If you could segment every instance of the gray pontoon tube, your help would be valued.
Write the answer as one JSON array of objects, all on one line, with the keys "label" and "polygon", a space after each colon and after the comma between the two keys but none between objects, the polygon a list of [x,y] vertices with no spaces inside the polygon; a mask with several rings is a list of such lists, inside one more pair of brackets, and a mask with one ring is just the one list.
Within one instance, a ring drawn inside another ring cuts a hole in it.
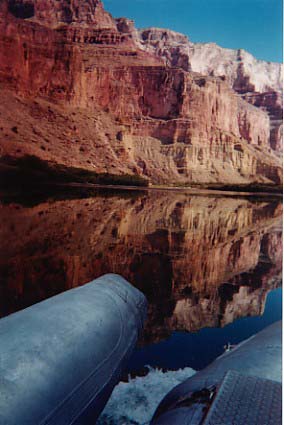
[{"label": "gray pontoon tube", "polygon": [[0,425],[87,424],[94,423],[104,407],[136,342],[146,314],[146,301],[144,295],[118,275],[106,275],[88,284],[61,294],[0,320]]},{"label": "gray pontoon tube", "polygon": [[191,394],[219,384],[223,379],[228,371],[235,371],[246,376],[256,377],[277,382],[281,382],[282,378],[282,322],[280,321],[269,326],[254,336],[236,346],[233,350],[225,353],[208,366],[177,386],[167,394],[158,407],[151,424],[163,425],[167,424],[183,425],[186,423],[196,423],[184,420],[189,416],[189,408],[182,406],[189,399]]}]

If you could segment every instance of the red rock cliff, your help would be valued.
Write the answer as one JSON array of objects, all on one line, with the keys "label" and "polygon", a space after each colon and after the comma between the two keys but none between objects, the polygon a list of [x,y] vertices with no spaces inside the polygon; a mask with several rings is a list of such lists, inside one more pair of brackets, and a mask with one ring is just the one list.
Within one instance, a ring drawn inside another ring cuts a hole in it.
[{"label": "red rock cliff", "polygon": [[9,11],[18,18],[25,19],[31,19],[50,26],[51,25],[57,26],[63,23],[69,24],[73,23],[90,24],[99,28],[107,28],[116,29],[116,24],[112,17],[104,9],[101,0],[71,0],[64,0],[60,1],[56,0],[9,0]]},{"label": "red rock cliff", "polygon": [[239,94],[245,98],[248,102],[268,112],[270,120],[270,144],[273,150],[278,153],[282,152],[283,146],[282,125],[283,107],[282,109],[283,97],[283,64],[267,62],[255,59],[252,55],[242,49],[236,50],[226,49],[219,46],[214,43],[193,43],[185,36],[176,32],[162,29],[152,28],[143,30],[139,31],[135,38],[137,45],[144,50],[155,54],[170,66],[178,66],[188,71],[200,72],[204,75],[213,75],[226,78],[227,83]]},{"label": "red rock cliff", "polygon": [[254,182],[281,183],[281,163],[271,149],[269,141],[269,118],[267,113],[239,98],[223,78],[203,76],[175,66],[168,67],[154,52],[145,51],[137,46],[137,32],[130,21],[123,19],[115,20],[105,11],[100,1],[90,0],[65,2],[65,1],[10,0],[8,4],[2,1],[2,12],[0,16],[0,87],[2,98],[0,121],[0,147],[2,155],[20,156],[28,153],[63,164],[86,168],[99,172],[106,171],[114,173],[137,173],[159,183],[249,183]]}]

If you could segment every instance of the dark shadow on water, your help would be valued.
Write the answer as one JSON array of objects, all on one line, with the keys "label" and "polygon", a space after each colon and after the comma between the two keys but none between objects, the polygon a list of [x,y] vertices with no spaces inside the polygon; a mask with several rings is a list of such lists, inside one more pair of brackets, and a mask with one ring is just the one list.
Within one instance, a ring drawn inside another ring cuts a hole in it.
[{"label": "dark shadow on water", "polygon": [[41,185],[37,186],[33,186],[25,186],[18,190],[14,187],[11,191],[0,191],[0,204],[7,205],[14,203],[26,207],[32,207],[48,201],[50,203],[58,201],[76,200],[92,198],[103,196],[107,198],[112,197],[117,197],[125,199],[134,199],[144,194],[143,190],[136,189],[135,191],[129,191],[128,189],[116,188],[118,189],[110,188],[101,188],[97,187],[93,188],[80,186],[81,187],[55,186]]}]

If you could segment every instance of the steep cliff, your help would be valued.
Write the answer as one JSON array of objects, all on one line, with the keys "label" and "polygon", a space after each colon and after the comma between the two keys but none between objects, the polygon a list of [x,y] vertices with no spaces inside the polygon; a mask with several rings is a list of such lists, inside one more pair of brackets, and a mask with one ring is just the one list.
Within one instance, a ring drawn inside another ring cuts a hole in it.
[{"label": "steep cliff", "polygon": [[[0,88],[2,101],[0,107],[0,152],[2,156],[18,157],[28,154],[69,166],[85,168],[97,172],[125,173],[142,175],[155,183],[187,184],[198,183],[241,184],[258,183],[279,184],[282,180],[282,163],[271,148],[269,129],[270,125],[268,113],[246,102],[258,105],[259,100],[241,99],[223,78],[192,72],[180,63],[177,54],[177,62],[168,66],[156,51],[141,44],[138,32],[131,21],[124,19],[114,20],[104,9],[99,0],[65,1],[10,0],[6,2],[2,0],[0,18]],[[275,141],[273,147],[278,146],[278,126],[274,130]],[[176,43],[184,43],[184,37],[176,35]]]},{"label": "steep cliff", "polygon": [[101,0],[87,0],[83,1],[77,0],[63,0],[59,1],[55,0],[9,0],[9,4],[8,9],[15,17],[23,19],[31,19],[44,24],[57,26],[62,23],[68,24],[75,23],[90,24],[94,27],[116,29],[116,24],[113,18],[104,9]]},{"label": "steep cliff", "polygon": [[273,150],[277,152],[282,152],[283,147],[282,122],[283,108],[282,110],[283,94],[283,65],[278,63],[273,63],[255,59],[251,54],[242,49],[234,50],[223,48],[213,43],[193,43],[185,36],[176,32],[162,29],[152,28],[140,30],[136,36],[136,42],[138,46],[146,51],[153,53],[162,58],[168,66],[177,66],[189,71],[197,72],[203,75],[219,76],[225,78],[229,85],[248,102],[266,111],[270,118],[270,144]]}]

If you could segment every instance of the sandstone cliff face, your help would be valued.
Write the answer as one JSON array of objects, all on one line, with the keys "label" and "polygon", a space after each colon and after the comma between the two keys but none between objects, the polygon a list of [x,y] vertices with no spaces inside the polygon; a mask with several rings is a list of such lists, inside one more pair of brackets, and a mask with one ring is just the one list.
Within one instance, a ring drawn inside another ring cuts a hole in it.
[{"label": "sandstone cliff face", "polygon": [[[190,72],[177,61],[172,67],[165,66],[162,58],[155,51],[139,45],[139,34],[135,29],[132,22],[124,19],[114,20],[104,10],[100,1],[91,0],[66,2],[10,0],[2,10],[0,17],[0,87],[3,99],[0,120],[1,154],[16,156],[31,154],[66,165],[78,166],[98,172],[105,171],[135,173],[145,176],[155,183],[229,183],[236,184],[258,182],[280,184],[282,177],[281,162],[270,148],[269,119],[267,113],[237,97],[232,89],[221,78],[204,76]],[[19,11],[26,4],[33,5],[33,13],[29,16],[19,16]],[[278,146],[278,126],[274,130],[274,146]],[[175,43],[186,43],[183,36],[175,35]],[[250,101],[257,106],[257,101]]]},{"label": "sandstone cliff face", "polygon": [[166,337],[174,330],[194,331],[207,326],[223,326],[239,317],[262,314],[267,292],[280,284],[282,269],[281,245],[282,241],[281,217],[282,207],[280,203],[254,202],[240,199],[226,198],[190,197],[182,193],[178,194],[159,192],[141,193],[133,197],[99,195],[94,198],[77,200],[48,202],[32,207],[23,207],[15,203],[0,206],[0,230],[1,244],[0,267],[1,315],[6,314],[68,289],[87,282],[102,274],[112,272],[121,274],[146,294],[149,301],[149,318],[143,340],[154,342]]},{"label": "sandstone cliff face", "polygon": [[[197,72],[203,75],[225,76],[231,87],[233,87],[239,92],[248,92],[252,91],[262,93],[273,91],[277,92],[281,92],[282,88],[283,68],[281,64],[262,61],[255,58],[249,53],[242,49],[236,50],[223,48],[214,43],[192,43],[185,35],[166,29],[151,28],[138,31],[140,45],[142,49],[151,51],[159,55],[166,61],[169,66],[180,66],[186,70]],[[179,62],[183,54],[187,61]]]},{"label": "sandstone cliff face", "polygon": [[9,0],[9,10],[15,17],[25,19],[32,19],[48,25],[52,25],[57,26],[63,23],[67,24],[76,23],[90,24],[95,27],[116,29],[116,24],[113,18],[104,9],[101,0],[86,0],[82,1],[78,0],[64,0],[60,1],[54,0]]},{"label": "sandstone cliff face", "polygon": [[160,57],[170,66],[177,66],[189,71],[197,72],[206,75],[224,77],[230,86],[250,103],[263,109],[269,114],[271,127],[270,144],[275,151],[281,152],[283,148],[282,127],[282,100],[283,64],[267,62],[255,59],[252,55],[242,49],[236,50],[226,49],[219,46],[214,43],[193,43],[186,37],[181,34],[172,31],[154,28],[139,31],[139,36],[137,39],[137,44],[141,48],[152,53],[156,53]]},{"label": "sandstone cliff face", "polygon": [[277,90],[268,92],[260,93],[247,93],[243,95],[243,98],[252,104],[262,109],[267,111],[269,116],[270,122],[270,145],[273,150],[280,153],[283,149],[283,97],[281,92]]}]

